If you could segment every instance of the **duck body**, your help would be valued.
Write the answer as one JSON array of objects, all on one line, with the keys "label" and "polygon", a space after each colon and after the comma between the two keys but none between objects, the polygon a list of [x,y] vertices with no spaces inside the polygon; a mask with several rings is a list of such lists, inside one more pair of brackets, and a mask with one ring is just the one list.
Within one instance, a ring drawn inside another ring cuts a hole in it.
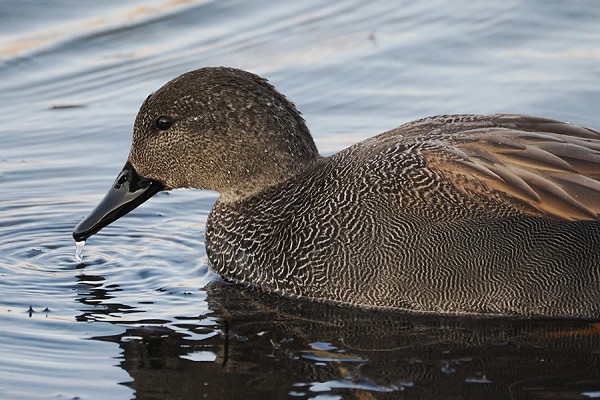
[{"label": "duck body", "polygon": [[[474,131],[496,130],[514,137],[526,135],[527,124],[556,122],[531,117],[512,115],[483,116],[463,115],[430,118],[405,125],[355,145],[330,157],[323,158],[301,174],[242,201],[216,202],[207,221],[206,248],[211,264],[219,274],[232,281],[254,285],[285,295],[366,307],[401,309],[419,312],[596,318],[600,315],[600,223],[596,220],[563,220],[549,217],[542,212],[525,214],[521,210],[526,205],[504,201],[503,193],[489,197],[490,188],[481,188],[485,195],[467,194],[442,174],[429,167],[427,154],[444,153],[449,142],[467,141]],[[560,141],[560,134],[545,133]]]},{"label": "duck body", "polygon": [[135,123],[132,148],[125,167],[100,205],[73,230],[75,240],[84,240],[161,190],[189,187],[219,191],[220,196],[209,214],[205,238],[207,255],[215,271],[227,279],[288,296],[363,307],[405,310],[423,313],[557,317],[600,319],[600,132],[544,118],[504,114],[487,116],[469,115],[438,116],[411,122],[356,144],[330,157],[321,157],[296,107],[262,78],[244,71],[220,67],[191,71],[166,84],[143,103]]}]

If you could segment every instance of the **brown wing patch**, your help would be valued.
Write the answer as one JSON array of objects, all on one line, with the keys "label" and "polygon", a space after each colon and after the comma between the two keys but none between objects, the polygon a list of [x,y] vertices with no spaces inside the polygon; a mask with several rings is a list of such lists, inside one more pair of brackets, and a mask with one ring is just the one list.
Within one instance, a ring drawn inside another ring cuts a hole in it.
[{"label": "brown wing patch", "polygon": [[600,220],[600,134],[591,130],[554,122],[544,128],[552,128],[553,132],[533,132],[507,128],[491,128],[475,129],[446,137],[440,141],[441,147],[423,153],[427,163],[450,181],[465,194],[494,198],[529,215],[540,215],[565,220]]}]

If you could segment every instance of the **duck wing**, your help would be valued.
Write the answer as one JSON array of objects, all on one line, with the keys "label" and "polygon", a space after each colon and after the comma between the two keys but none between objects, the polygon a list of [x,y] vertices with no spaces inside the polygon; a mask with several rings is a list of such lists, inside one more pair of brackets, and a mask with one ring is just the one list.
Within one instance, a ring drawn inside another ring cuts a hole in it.
[{"label": "duck wing", "polygon": [[600,132],[554,120],[520,115],[494,115],[486,117],[472,116],[453,116],[435,117],[428,121],[422,120],[406,128],[410,136],[417,135],[432,146],[423,149],[423,156],[428,166],[444,177],[467,196],[499,201],[518,209],[524,214],[547,217],[560,220],[600,220]]}]

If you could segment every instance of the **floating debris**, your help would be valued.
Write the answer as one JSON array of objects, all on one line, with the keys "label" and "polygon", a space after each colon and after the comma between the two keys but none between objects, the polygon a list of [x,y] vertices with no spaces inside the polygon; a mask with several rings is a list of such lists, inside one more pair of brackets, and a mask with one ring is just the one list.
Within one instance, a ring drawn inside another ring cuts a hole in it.
[{"label": "floating debris", "polygon": [[82,108],[86,107],[85,105],[81,104],[57,104],[49,107],[48,106],[48,110],[58,110],[67,109]]}]

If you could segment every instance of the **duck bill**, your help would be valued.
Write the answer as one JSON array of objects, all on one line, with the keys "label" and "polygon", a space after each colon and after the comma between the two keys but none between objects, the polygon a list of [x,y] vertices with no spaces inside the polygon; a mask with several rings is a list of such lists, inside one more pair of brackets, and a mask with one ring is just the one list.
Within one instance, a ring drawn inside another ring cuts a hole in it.
[{"label": "duck bill", "polygon": [[164,188],[163,184],[157,181],[142,177],[137,173],[129,161],[128,161],[108,192],[95,209],[76,226],[73,231],[73,236],[76,241],[80,241],[85,240],[106,226],[123,216],[143,203]]}]

